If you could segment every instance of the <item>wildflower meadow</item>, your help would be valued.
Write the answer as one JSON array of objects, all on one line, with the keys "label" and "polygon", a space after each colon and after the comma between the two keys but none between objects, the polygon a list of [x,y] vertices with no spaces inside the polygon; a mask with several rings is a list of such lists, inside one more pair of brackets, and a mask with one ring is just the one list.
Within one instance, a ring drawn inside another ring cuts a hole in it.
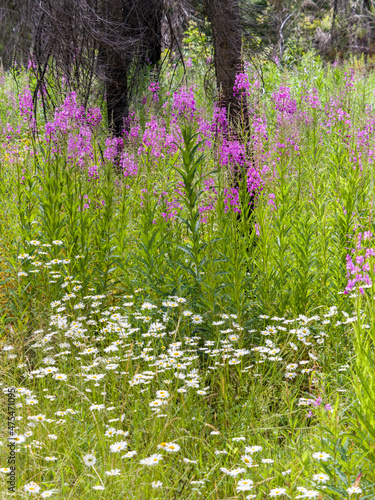
[{"label": "wildflower meadow", "polygon": [[310,51],[293,65],[264,62],[261,75],[247,62],[238,74],[233,91],[244,103],[234,130],[224,108],[205,91],[205,59],[192,57],[184,70],[167,65],[157,82],[151,74],[129,116],[124,134],[118,138],[109,134],[103,105],[93,94],[85,107],[77,90],[55,95],[53,108],[46,87],[38,88],[33,68],[0,74],[0,303],[1,429],[0,498],[180,500],[207,499],[375,499],[375,224],[374,220],[375,102],[375,75],[360,57],[345,63],[327,64]]}]

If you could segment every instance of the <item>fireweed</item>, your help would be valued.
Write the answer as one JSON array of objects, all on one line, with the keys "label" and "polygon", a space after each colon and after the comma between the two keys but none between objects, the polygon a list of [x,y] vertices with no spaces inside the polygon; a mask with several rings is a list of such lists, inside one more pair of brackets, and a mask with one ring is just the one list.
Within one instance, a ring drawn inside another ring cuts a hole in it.
[{"label": "fireweed", "polygon": [[[101,109],[94,104],[85,109],[74,92],[62,97],[54,111],[32,108],[33,79],[20,74],[18,94],[8,75],[0,78],[0,190],[3,303],[1,352],[2,390],[16,386],[17,497],[58,498],[227,498],[338,498],[373,497],[373,350],[374,336],[372,219],[374,139],[373,97],[374,77],[360,68],[324,67],[309,53],[292,71],[265,64],[262,81],[250,65],[238,74],[233,92],[244,104],[236,126],[229,122],[224,108],[203,96],[204,65],[191,61],[185,86],[169,88],[168,74],[147,84],[141,108],[132,110],[123,137],[109,137]],[[7,458],[2,449],[1,488],[6,491]]]}]

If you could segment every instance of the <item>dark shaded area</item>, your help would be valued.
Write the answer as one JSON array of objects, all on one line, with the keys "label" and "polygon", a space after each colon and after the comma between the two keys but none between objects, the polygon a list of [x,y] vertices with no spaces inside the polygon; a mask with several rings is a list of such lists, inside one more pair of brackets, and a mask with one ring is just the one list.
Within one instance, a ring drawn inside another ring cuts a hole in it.
[{"label": "dark shaded area", "polygon": [[243,54],[250,56],[261,77],[262,62],[266,56],[277,64],[291,64],[307,49],[314,48],[329,61],[343,58],[348,54],[363,54],[367,57],[375,53],[375,6],[373,0],[363,0],[356,2],[349,0],[35,0],[0,0],[0,59],[6,70],[31,64],[37,77],[33,101],[44,100],[44,108],[56,105],[56,96],[64,95],[68,90],[78,91],[85,107],[93,95],[106,98],[108,123],[115,135],[121,135],[132,103],[138,91],[151,75],[156,80],[160,71],[162,49],[169,48],[168,57],[176,62],[183,59],[182,40],[184,31],[192,18],[212,42],[216,82],[215,98],[225,105],[232,120],[239,114],[239,103],[233,93],[236,73],[241,70]]},{"label": "dark shaded area", "polygon": [[[164,0],[41,0],[37,2],[33,0],[0,0],[4,3],[0,9],[1,19],[5,28],[1,37],[1,57],[6,68],[10,68],[15,61],[26,65],[30,59],[36,72],[37,83],[34,95],[35,100],[41,87],[49,92],[50,102],[53,107],[53,92],[63,92],[67,89],[79,91],[81,97],[86,105],[93,91],[104,91],[107,103],[108,122],[117,136],[122,132],[124,119],[128,115],[129,103],[137,89],[140,79],[158,66],[161,57],[162,45],[162,22],[165,4]],[[5,37],[7,32],[12,33],[6,42]],[[97,88],[98,82],[102,84],[102,90]]]}]

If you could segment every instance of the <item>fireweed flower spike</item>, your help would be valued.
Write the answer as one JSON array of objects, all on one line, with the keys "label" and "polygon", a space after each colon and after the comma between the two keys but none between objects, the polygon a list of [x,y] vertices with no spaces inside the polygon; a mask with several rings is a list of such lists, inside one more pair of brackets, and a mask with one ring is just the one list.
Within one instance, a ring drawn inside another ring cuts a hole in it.
[{"label": "fireweed flower spike", "polygon": [[[210,40],[190,21],[182,46],[193,83],[178,87],[179,63],[160,72],[158,81],[150,81],[131,63],[127,82],[136,79],[144,90],[143,106],[131,106],[121,136],[108,131],[111,116],[103,116],[93,92],[86,96],[68,75],[53,83],[63,91],[52,108],[53,90],[33,78],[40,72],[34,60],[20,72],[0,71],[0,178],[1,258],[10,265],[1,270],[2,333],[0,340],[0,365],[8,368],[0,386],[11,420],[0,445],[17,453],[17,494],[24,497],[45,498],[67,494],[49,485],[51,476],[58,488],[74,483],[73,497],[91,492],[101,497],[170,498],[183,477],[183,498],[209,498],[214,488],[217,498],[318,498],[329,490],[329,472],[335,458],[325,439],[334,411],[344,415],[358,399],[365,419],[350,419],[348,430],[353,435],[365,434],[373,413],[365,384],[373,385],[373,332],[375,245],[371,216],[375,189],[372,182],[375,157],[374,81],[364,61],[352,70],[349,58],[344,65],[323,62],[312,53],[297,55],[290,70],[290,51],[273,63],[262,61],[262,71],[255,71],[243,47],[242,68],[234,76],[233,101],[243,104],[236,121],[223,102],[208,101],[202,85],[210,56]],[[344,447],[348,460],[340,465],[343,475],[358,478],[344,487],[346,497],[374,496],[369,476],[361,482],[360,468],[372,473],[371,454],[363,453],[367,441]],[[303,442],[292,433],[287,443],[280,439],[280,417],[292,414],[294,429],[303,429]],[[88,54],[84,47],[67,58],[77,71]],[[353,47],[358,26],[367,16],[353,4]],[[289,451],[297,446],[304,464],[304,475]],[[8,461],[0,471],[4,485],[13,472]],[[117,55],[125,61],[125,44],[119,44]],[[347,377],[353,367],[358,380]],[[285,27],[292,44],[294,34]]]}]

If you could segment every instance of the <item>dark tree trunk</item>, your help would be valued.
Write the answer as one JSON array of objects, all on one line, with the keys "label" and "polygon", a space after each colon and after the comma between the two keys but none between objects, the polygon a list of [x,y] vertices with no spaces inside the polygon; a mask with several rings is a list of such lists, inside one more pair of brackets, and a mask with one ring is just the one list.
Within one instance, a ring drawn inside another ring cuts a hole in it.
[{"label": "dark tree trunk", "polygon": [[123,35],[122,30],[124,19],[123,0],[108,0],[104,3],[105,19],[107,30],[105,41],[101,48],[100,59],[104,70],[107,110],[108,124],[112,129],[114,135],[120,136],[123,130],[124,124],[124,119],[128,114],[129,107],[128,96],[128,64],[121,49],[121,39]]},{"label": "dark tree trunk", "polygon": [[338,11],[338,0],[334,0],[333,11],[332,20],[331,31],[332,41],[335,37],[335,27],[336,19]]},{"label": "dark tree trunk", "polygon": [[127,69],[124,64],[123,59],[115,54],[114,53],[108,62],[106,74],[106,86],[107,106],[108,124],[112,127],[114,135],[119,136],[121,135],[124,128],[124,119],[128,116],[129,108],[127,73]]},{"label": "dark tree trunk", "polygon": [[[124,119],[128,117],[129,107],[129,95],[132,85],[129,79],[130,72],[137,73],[138,69],[157,65],[161,57],[161,44],[162,40],[161,27],[163,11],[162,0],[107,0],[106,18],[109,22],[111,29],[102,59],[105,65],[108,123],[112,125],[113,133],[117,136],[122,134],[124,127]],[[121,45],[121,36],[124,40],[124,45],[133,39],[134,47],[125,58]],[[137,74],[133,77],[133,85],[137,78]],[[113,44],[110,43],[111,37],[114,37]],[[118,31],[113,29],[118,24]],[[133,62],[135,66],[132,68]]]},{"label": "dark tree trunk", "polygon": [[217,83],[221,101],[229,111],[230,117],[237,118],[239,111],[239,101],[233,95],[233,88],[237,72],[241,71],[241,36],[240,13],[238,0],[206,0],[206,11],[212,27],[214,50],[214,60]]},{"label": "dark tree trunk", "polygon": [[156,66],[160,60],[161,56],[162,34],[161,30],[163,13],[163,0],[124,0],[124,23],[130,36],[137,37],[138,41],[137,48],[137,53],[133,54],[135,59],[137,57],[137,64],[141,66]]},{"label": "dark tree trunk", "polygon": [[161,31],[163,11],[162,4],[162,0],[141,0],[138,11],[141,15],[139,17],[141,22],[140,31],[142,32],[144,43],[143,45],[144,49],[144,53],[143,60],[145,64],[155,66],[159,63],[161,56],[162,33]]}]

